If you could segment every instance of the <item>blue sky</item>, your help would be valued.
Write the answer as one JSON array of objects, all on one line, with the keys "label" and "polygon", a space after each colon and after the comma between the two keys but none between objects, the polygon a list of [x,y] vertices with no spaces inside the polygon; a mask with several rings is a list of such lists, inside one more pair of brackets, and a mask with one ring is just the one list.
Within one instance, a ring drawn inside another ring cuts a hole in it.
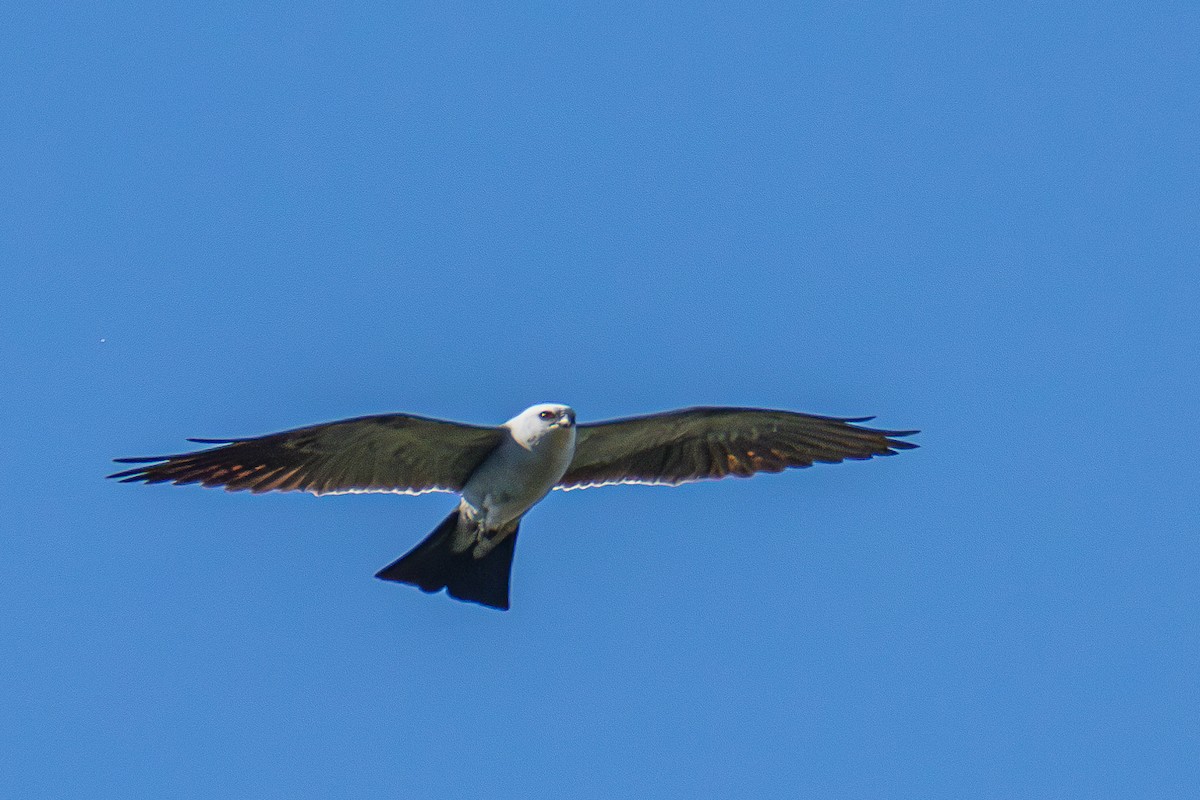
[{"label": "blue sky", "polygon": [[[1196,408],[1200,235],[1200,20],[1193,4],[1046,4],[624,4],[599,9],[505,4],[17,4],[0,24],[0,255],[9,285],[0,301],[4,558],[0,560],[0,785],[10,797],[561,797],[1112,798],[1193,796],[1200,774]],[[451,498],[263,496],[104,482],[112,457],[178,451],[187,436],[240,436],[388,410],[495,424],[538,401],[570,402],[585,421],[697,404],[759,405],[838,415],[878,414],[881,426],[923,429],[920,449],[886,459],[676,488],[626,487],[553,495],[526,518],[506,615],[370,577],[426,534],[451,506]]]}]

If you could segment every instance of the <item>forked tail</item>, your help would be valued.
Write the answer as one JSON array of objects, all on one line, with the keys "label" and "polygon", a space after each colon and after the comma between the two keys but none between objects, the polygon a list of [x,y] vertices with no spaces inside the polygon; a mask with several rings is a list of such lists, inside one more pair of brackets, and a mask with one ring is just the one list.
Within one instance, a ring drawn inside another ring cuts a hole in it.
[{"label": "forked tail", "polygon": [[517,535],[516,528],[484,555],[476,559],[471,546],[462,552],[454,552],[452,545],[460,514],[456,508],[432,533],[406,554],[377,573],[376,577],[385,580],[411,584],[430,594],[446,588],[449,595],[457,599],[505,610],[509,609],[509,589],[511,569]]}]

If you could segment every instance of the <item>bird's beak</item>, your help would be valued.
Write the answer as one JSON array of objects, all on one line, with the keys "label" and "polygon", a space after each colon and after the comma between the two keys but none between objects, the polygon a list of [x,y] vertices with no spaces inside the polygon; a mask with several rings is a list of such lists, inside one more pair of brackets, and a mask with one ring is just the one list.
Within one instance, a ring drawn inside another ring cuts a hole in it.
[{"label": "bird's beak", "polygon": [[568,428],[572,427],[574,424],[574,416],[565,413],[559,417],[555,424],[557,427]]}]

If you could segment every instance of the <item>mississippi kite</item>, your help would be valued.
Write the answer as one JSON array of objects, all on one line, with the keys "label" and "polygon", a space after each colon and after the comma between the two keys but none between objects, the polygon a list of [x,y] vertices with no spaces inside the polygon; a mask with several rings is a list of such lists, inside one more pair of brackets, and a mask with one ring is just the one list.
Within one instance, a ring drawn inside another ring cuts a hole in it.
[{"label": "mississippi kite", "polygon": [[140,465],[108,476],[124,482],[194,484],[236,491],[306,491],[313,494],[446,492],[460,494],[459,505],[424,541],[376,574],[381,579],[412,584],[429,593],[446,588],[451,597],[502,609],[509,608],[509,579],[519,524],[524,514],[553,489],[569,490],[614,484],[675,485],[694,481],[737,476],[888,455],[917,446],[900,438],[917,432],[877,430],[856,425],[872,418],[837,418],[754,408],[700,407],[594,423],[577,424],[574,409],[557,403],[534,405],[500,426],[479,426],[402,414],[367,416],[243,439],[192,439],[188,441],[219,446],[169,456],[115,459]]}]

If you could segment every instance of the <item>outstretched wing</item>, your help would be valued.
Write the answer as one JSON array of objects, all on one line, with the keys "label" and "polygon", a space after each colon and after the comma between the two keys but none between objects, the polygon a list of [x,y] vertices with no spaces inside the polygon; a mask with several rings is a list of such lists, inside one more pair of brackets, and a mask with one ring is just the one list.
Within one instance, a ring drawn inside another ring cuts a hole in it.
[{"label": "outstretched wing", "polygon": [[141,465],[109,476],[124,482],[199,484],[206,487],[222,486],[231,491],[306,491],[316,495],[355,492],[384,492],[412,494],[440,491],[459,492],[473,471],[502,440],[503,428],[468,425],[401,414],[360,417],[246,439],[191,439],[199,443],[223,445],[205,450],[160,457],[115,459]]},{"label": "outstretched wing", "polygon": [[569,489],[626,483],[671,485],[732,475],[746,477],[759,472],[779,472],[790,467],[807,467],[816,462],[835,463],[848,459],[863,460],[918,446],[896,438],[911,435],[918,431],[887,431],[855,426],[872,418],[833,418],[783,411],[745,408],[700,407],[578,426],[574,459],[556,488]]}]

